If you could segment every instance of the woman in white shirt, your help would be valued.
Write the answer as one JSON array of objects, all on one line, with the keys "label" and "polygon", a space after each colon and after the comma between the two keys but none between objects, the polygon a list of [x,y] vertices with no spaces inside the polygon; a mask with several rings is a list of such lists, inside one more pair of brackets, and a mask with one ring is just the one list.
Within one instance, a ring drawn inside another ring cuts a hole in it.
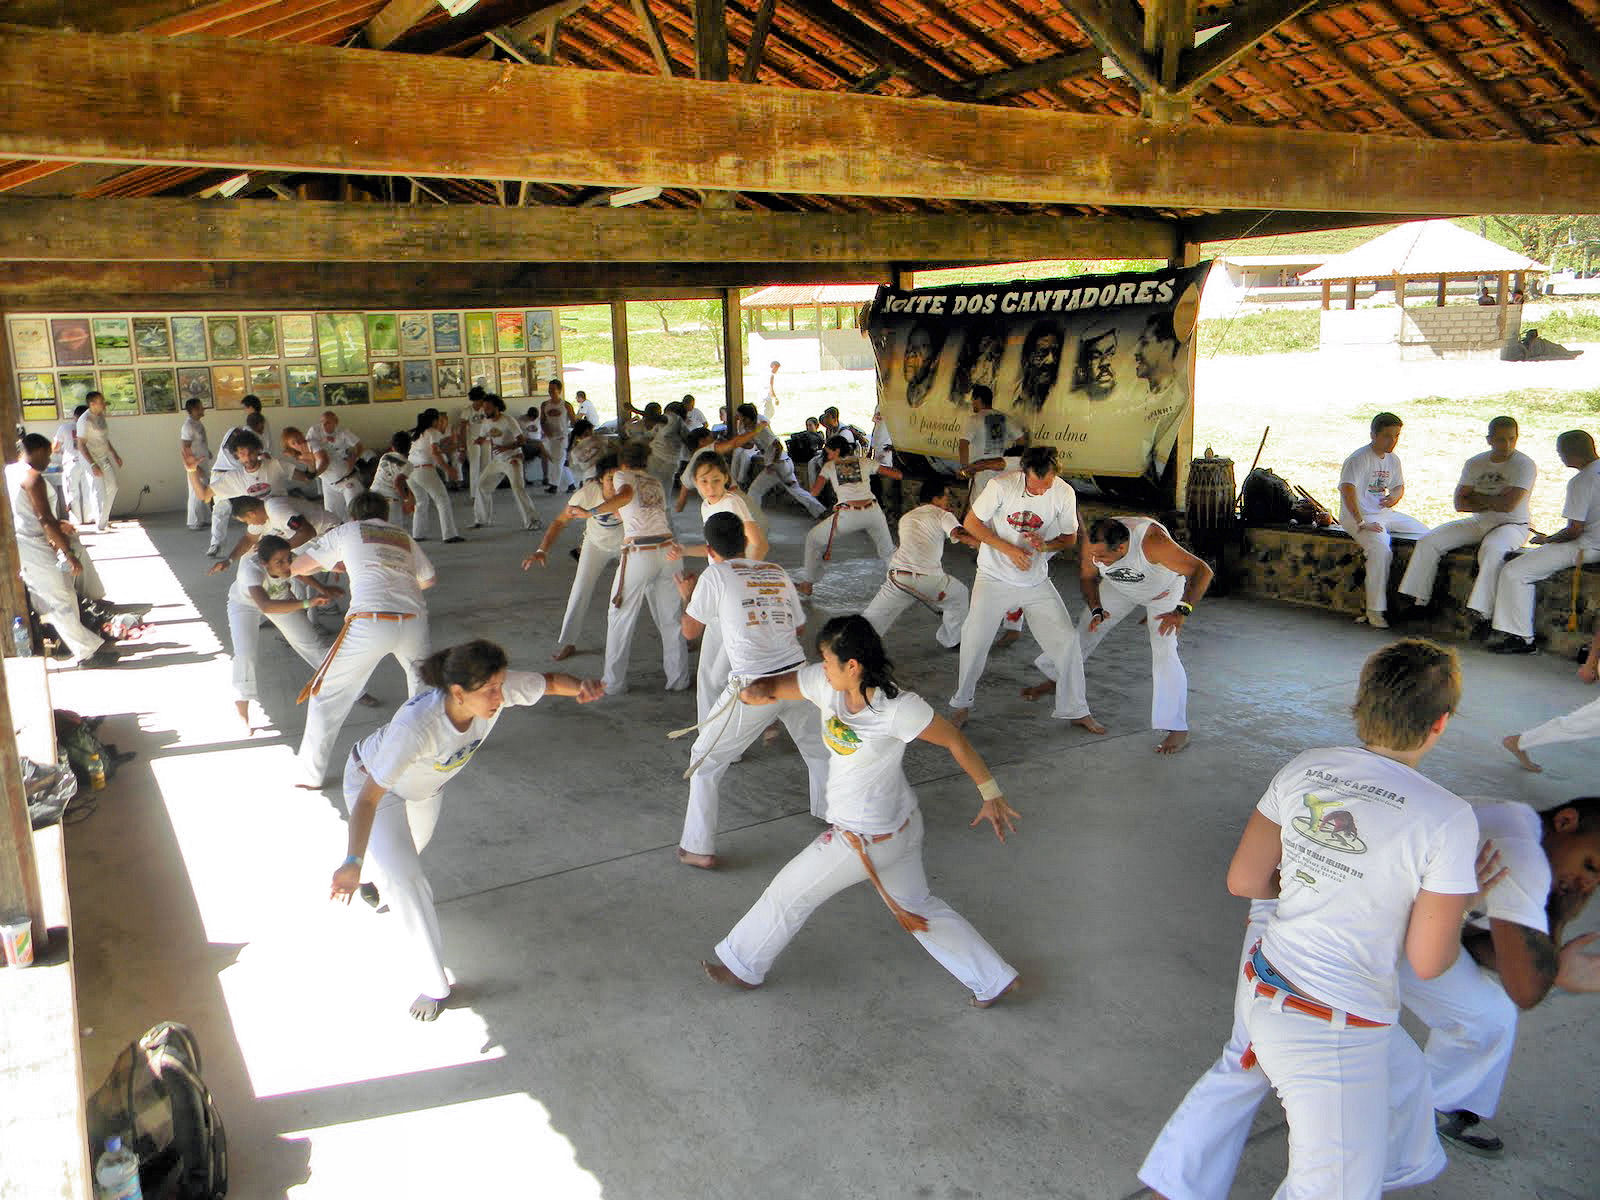
[{"label": "woman in white shirt", "polygon": [[72,418],[59,424],[56,430],[52,452],[60,456],[61,481],[67,518],[82,524],[90,519],[90,496],[92,487],[86,463],[78,445],[76,434],[76,421],[88,410],[86,405],[80,405],[75,408]]},{"label": "woman in white shirt", "polygon": [[380,457],[374,473],[371,490],[391,501],[391,513],[398,505],[398,511],[404,515],[411,515],[416,510],[415,498],[407,482],[412,469],[409,459],[412,442],[409,432],[399,431],[392,436],[389,450]]},{"label": "woman in white shirt", "polygon": [[459,534],[444,482],[445,473],[450,470],[449,460],[443,446],[448,420],[447,414],[436,408],[428,408],[421,413],[413,431],[409,460],[413,467],[410,480],[416,503],[412,521],[412,535],[415,540],[425,540],[426,517],[430,504],[436,509],[442,539],[448,543],[465,541]]},{"label": "woman in white shirt", "polygon": [[972,1004],[987,1008],[1017,985],[1019,975],[966,920],[929,892],[922,860],[923,820],[902,764],[907,743],[920,740],[944,747],[978,787],[983,804],[972,826],[988,821],[1001,841],[1015,829],[1016,812],[1008,805],[984,761],[963,735],[918,695],[899,689],[879,636],[863,616],[849,615],[828,621],[817,640],[822,662],[788,675],[751,684],[740,695],[747,704],[763,704],[803,697],[821,708],[823,739],[831,754],[827,790],[827,829],[782,869],[759,900],[715,950],[720,963],[702,962],[707,974],[717,982],[748,989],[761,986],[774,961],[818,906],[845,887],[870,879],[901,925],[972,992]]},{"label": "woman in white shirt", "polygon": [[547,695],[572,696],[582,704],[604,695],[600,684],[566,675],[508,671],[506,653],[497,645],[479,639],[431,654],[418,668],[424,686],[388,723],[359,742],[351,751],[344,774],[343,795],[349,818],[347,856],[332,876],[331,897],[347,902],[361,885],[363,874],[371,875],[402,930],[418,994],[409,1011],[417,1021],[434,1021],[451,991],[442,962],[442,943],[430,885],[420,869],[419,853],[428,844],[440,815],[444,786],[473,756],[495,725],[504,707],[533,705]]},{"label": "woman in white shirt", "polygon": [[897,481],[903,475],[897,469],[880,465],[871,459],[857,456],[851,442],[835,434],[825,444],[826,461],[811,490],[813,497],[819,495],[825,485],[831,485],[836,496],[832,518],[824,518],[806,536],[804,560],[805,583],[796,585],[808,596],[822,573],[824,562],[830,559],[836,539],[854,533],[864,533],[870,538],[879,558],[889,560],[896,550],[884,514],[871,490],[870,479],[875,473]]},{"label": "woman in white shirt", "polygon": [[616,562],[623,550],[623,520],[615,513],[602,513],[587,519],[591,511],[615,495],[615,476],[619,463],[616,454],[607,454],[597,462],[595,477],[582,484],[562,512],[555,517],[537,549],[521,561],[524,572],[535,565],[547,566],[549,554],[565,525],[574,520],[585,520],[581,549],[575,552],[577,566],[552,660],[561,661],[575,652],[599,577],[607,566]]},{"label": "woman in white shirt", "polygon": [[477,424],[476,437],[482,444],[480,461],[483,468],[474,499],[474,528],[493,525],[494,495],[502,475],[507,481],[524,528],[530,531],[542,529],[542,525],[526,492],[523,465],[524,434],[520,422],[506,414],[506,406],[500,396],[491,393],[484,397],[483,417]]}]

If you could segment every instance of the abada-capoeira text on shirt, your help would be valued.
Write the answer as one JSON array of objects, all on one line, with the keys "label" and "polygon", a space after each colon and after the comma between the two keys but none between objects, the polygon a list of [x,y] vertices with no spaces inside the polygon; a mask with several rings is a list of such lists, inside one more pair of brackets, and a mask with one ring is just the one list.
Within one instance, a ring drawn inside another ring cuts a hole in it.
[{"label": "abada-capoeira text on shirt", "polygon": [[1492,615],[1497,587],[1508,554],[1518,549],[1527,539],[1530,521],[1529,499],[1537,477],[1537,464],[1528,456],[1514,449],[1505,461],[1496,461],[1492,450],[1467,459],[1456,488],[1488,500],[1508,490],[1521,490],[1525,493],[1511,510],[1474,512],[1434,528],[1417,541],[1399,587],[1400,592],[1422,606],[1430,603],[1441,557],[1457,548],[1478,544],[1478,571],[1466,606],[1486,620]]},{"label": "abada-capoeira text on shirt", "polygon": [[805,619],[798,594],[785,571],[775,564],[740,558],[715,562],[698,577],[685,615],[704,626],[707,634],[719,629],[718,645],[725,662],[721,687],[712,698],[690,755],[689,798],[680,851],[693,857],[714,855],[720,779],[772,722],[782,721],[802,754],[808,773],[811,815],[821,818],[826,810],[825,792],[828,775],[828,755],[822,744],[815,710],[809,702],[797,699],[755,707],[739,700],[738,691],[752,680],[790,672],[803,665],[805,656],[796,635]]},{"label": "abada-capoeira text on shirt", "polygon": [[748,986],[760,985],[780,954],[819,906],[837,892],[870,878],[847,832],[859,839],[887,895],[905,910],[926,919],[927,931],[913,933],[924,948],[982,1002],[992,1001],[1011,986],[1018,974],[966,920],[929,891],[922,859],[923,821],[915,795],[903,771],[904,748],[926,730],[936,714],[923,698],[907,691],[890,698],[875,690],[860,711],[850,712],[847,696],[829,686],[821,663],[803,668],[795,678],[800,693],[821,711],[823,741],[829,752],[826,818],[831,826],[781,870],[758,901],[715,949],[723,965]]},{"label": "abada-capoeira text on shirt", "polygon": [[[977,568],[969,610],[961,631],[959,679],[949,705],[959,713],[973,708],[977,684],[982,675],[994,636],[1009,612],[1021,610],[1053,667],[1057,685],[1053,716],[1069,721],[1092,721],[1086,695],[1082,655],[1077,634],[1067,608],[1049,578],[1049,552],[1035,550],[1030,535],[1040,545],[1078,532],[1076,497],[1071,487],[1052,472],[1047,485],[1023,470],[1002,473],[989,483],[969,511],[968,526],[977,521],[1000,540],[1027,552],[1027,567],[1021,567],[987,541],[978,549]],[[1042,489],[1035,495],[1030,485]]]},{"label": "abada-capoeira text on shirt", "polygon": [[335,740],[344,721],[382,658],[392,654],[406,673],[409,694],[415,695],[421,686],[416,666],[429,652],[428,615],[421,591],[435,580],[434,568],[424,553],[404,531],[379,519],[344,523],[300,548],[299,555],[316,569],[328,570],[343,562],[350,581],[349,606],[344,625],[302,698],[308,701],[305,727],[299,753],[300,768],[305,784],[319,787],[327,772]]},{"label": "abada-capoeira text on shirt", "polygon": [[804,554],[805,579],[814,585],[820,577],[825,559],[836,553],[842,540],[853,533],[864,533],[869,537],[879,558],[887,560],[894,554],[894,544],[883,512],[873,496],[869,480],[881,468],[869,459],[845,455],[828,462],[819,474],[832,486],[836,496],[834,513],[822,519],[807,535]]},{"label": "abada-capoeira text on shirt", "polygon": [[665,489],[650,471],[624,468],[615,473],[615,490],[631,489],[631,496],[618,511],[623,523],[624,543],[616,574],[608,614],[604,683],[608,696],[625,693],[632,640],[641,608],[647,604],[662,639],[666,691],[682,690],[691,684],[687,651],[680,624],[682,601],[673,578],[674,566],[665,553],[672,536],[665,500]]},{"label": "abada-capoeira text on shirt", "polygon": [[949,649],[958,645],[969,607],[969,591],[965,585],[944,571],[941,558],[947,541],[952,541],[961,524],[950,510],[928,502],[909,511],[898,521],[899,545],[891,557],[885,580],[863,614],[882,636],[908,608],[917,603],[937,611],[942,620],[936,634],[937,643]]}]

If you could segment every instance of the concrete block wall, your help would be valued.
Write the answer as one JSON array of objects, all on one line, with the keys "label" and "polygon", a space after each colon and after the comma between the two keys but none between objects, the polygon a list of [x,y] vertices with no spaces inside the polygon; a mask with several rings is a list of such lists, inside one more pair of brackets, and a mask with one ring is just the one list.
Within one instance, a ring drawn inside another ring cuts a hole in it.
[{"label": "concrete block wall", "polygon": [[1406,308],[1401,329],[1401,357],[1406,360],[1484,355],[1497,358],[1503,348],[1515,342],[1520,334],[1521,306],[1508,306],[1504,313],[1502,329],[1502,310],[1498,307],[1473,305]]}]

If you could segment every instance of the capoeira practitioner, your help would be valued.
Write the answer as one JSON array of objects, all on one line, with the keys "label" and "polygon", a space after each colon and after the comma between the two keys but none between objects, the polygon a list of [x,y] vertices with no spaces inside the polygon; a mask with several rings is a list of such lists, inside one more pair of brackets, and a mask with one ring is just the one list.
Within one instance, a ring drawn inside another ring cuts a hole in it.
[{"label": "capoeira practitioner", "polygon": [[568,456],[569,470],[580,487],[596,477],[596,467],[601,458],[606,455],[609,447],[605,438],[596,432],[595,427],[587,418],[581,418],[573,423]]},{"label": "capoeira practitioner", "polygon": [[[203,421],[205,410],[204,402],[198,399],[190,399],[185,405],[186,416],[179,433],[180,452],[186,467],[192,462],[201,483],[208,483],[212,464],[212,455]],[[191,490],[188,497],[187,520],[189,530],[204,530],[210,525],[210,514],[206,504]]]},{"label": "capoeira practitioner", "polygon": [[1401,435],[1403,421],[1392,413],[1381,412],[1371,420],[1369,444],[1350,454],[1342,465],[1339,483],[1341,527],[1358,543],[1365,555],[1366,612],[1360,619],[1376,628],[1388,628],[1386,616],[1388,579],[1392,560],[1391,537],[1396,534],[1406,537],[1420,537],[1429,531],[1423,523],[1395,509],[1405,492],[1401,462],[1394,452]]},{"label": "capoeira practitioner", "polygon": [[881,637],[912,604],[919,603],[942,618],[935,640],[949,650],[958,646],[969,606],[969,592],[965,584],[944,572],[942,556],[947,540],[976,547],[980,544],[955,517],[947,482],[938,476],[922,483],[922,504],[903,515],[898,524],[899,545],[890,560],[886,579],[863,614]]},{"label": "capoeira practitioner", "polygon": [[754,444],[753,460],[756,470],[754,478],[745,489],[753,510],[761,510],[766,494],[779,489],[798,503],[815,520],[827,511],[817,498],[799,484],[794,466],[781,439],[775,435],[768,424],[759,418],[754,405],[746,403],[736,409],[737,422],[741,432],[750,434]]},{"label": "capoeira practitioner", "polygon": [[684,690],[691,682],[686,645],[680,628],[681,602],[667,550],[674,542],[667,513],[664,488],[649,470],[650,450],[643,442],[628,442],[622,448],[611,494],[601,504],[584,509],[569,507],[568,513],[590,519],[615,512],[623,521],[623,543],[608,610],[604,679],[607,695],[626,693],[631,645],[641,607],[647,602],[663,643],[663,667],[668,691]]},{"label": "capoeira practitioner", "polygon": [[683,410],[681,402],[674,401],[664,405],[654,420],[650,435],[648,470],[662,484],[664,495],[671,497],[675,495],[682,462],[685,431],[683,421]]},{"label": "capoeira practitioner", "polygon": [[[1540,813],[1523,804],[1485,801],[1474,808],[1483,845],[1477,861],[1480,890],[1462,932],[1465,950],[1441,976],[1425,982],[1404,962],[1400,967],[1400,1004],[1430,1029],[1423,1053],[1439,1134],[1469,1152],[1488,1157],[1499,1156],[1504,1146],[1484,1122],[1494,1115],[1512,1055],[1519,1009],[1535,1008],[1553,988],[1576,993],[1600,992],[1600,959],[1588,948],[1600,933],[1564,940],[1564,928],[1582,912],[1600,879],[1600,801],[1590,797]],[[1165,1200],[1227,1200],[1255,1112],[1269,1090],[1268,1079],[1256,1066],[1248,1032],[1238,1014],[1222,1055],[1194,1085],[1161,1132],[1140,1169],[1139,1179]],[[1416,1150],[1404,1143],[1390,1147],[1383,1188],[1404,1187],[1418,1167]],[[1240,971],[1276,910],[1276,901],[1252,902]]]},{"label": "capoeira practitioner", "polygon": [[963,917],[929,892],[922,861],[923,819],[902,765],[907,743],[920,740],[945,748],[977,786],[983,803],[971,826],[987,821],[1002,842],[1019,815],[1009,806],[986,764],[965,737],[916,694],[899,689],[878,635],[860,614],[830,619],[817,639],[822,661],[781,677],[753,682],[740,695],[750,705],[807,700],[822,711],[822,737],[830,753],[826,791],[828,828],[782,869],[753,907],[715,949],[720,963],[701,964],[714,981],[748,989],[759,987],[779,955],[819,905],[846,887],[869,879],[903,928],[913,933],[933,957],[971,991],[973,1005],[986,1009],[1018,984],[1018,974]]},{"label": "capoeira practitioner", "polygon": [[486,454],[479,442],[479,426],[485,415],[484,402],[488,392],[481,386],[475,385],[468,391],[468,404],[457,411],[452,429],[452,439],[458,448],[455,457],[459,466],[466,469],[470,494],[475,501]]},{"label": "capoeira practitioner", "polygon": [[390,721],[352,748],[344,771],[343,798],[349,816],[347,856],[332,876],[331,898],[347,901],[362,885],[363,876],[371,877],[401,928],[407,945],[407,969],[418,992],[409,1012],[418,1021],[434,1021],[451,992],[442,961],[442,941],[430,885],[421,869],[419,855],[431,838],[441,812],[444,788],[487,738],[505,707],[533,705],[546,696],[571,696],[583,704],[604,694],[598,683],[565,675],[508,671],[506,653],[492,642],[472,641],[433,654],[417,665],[422,688]]},{"label": "capoeira practitioner", "polygon": [[1529,533],[1529,499],[1538,473],[1532,458],[1516,450],[1519,430],[1516,420],[1508,416],[1499,416],[1490,421],[1486,440],[1492,449],[1466,461],[1454,495],[1455,510],[1470,515],[1434,528],[1417,541],[1398,590],[1416,605],[1429,608],[1441,556],[1459,547],[1478,544],[1478,570],[1467,607],[1486,623],[1491,619],[1498,582],[1507,555],[1521,546]]},{"label": "capoeira practitioner", "polygon": [[1020,458],[1021,470],[1003,473],[990,482],[964,517],[964,528],[980,543],[970,608],[961,631],[959,679],[951,700],[952,722],[959,728],[967,722],[995,634],[1010,612],[1023,612],[1052,666],[1057,685],[1053,716],[1100,735],[1106,728],[1092,717],[1086,697],[1082,654],[1071,616],[1049,577],[1049,560],[1053,553],[1072,547],[1077,537],[1076,497],[1071,487],[1057,475],[1055,447],[1043,445],[1029,447]]},{"label": "capoeira practitioner", "polygon": [[246,414],[244,419],[247,427],[261,439],[263,446],[272,446],[271,431],[264,414],[261,400],[255,394],[248,394],[241,399],[241,408]]},{"label": "capoeira practitioner", "polygon": [[[1080,585],[1087,607],[1079,623],[1079,642],[1085,663],[1108,633],[1137,606],[1144,606],[1152,657],[1153,693],[1151,726],[1167,735],[1154,749],[1157,754],[1177,754],[1187,745],[1187,677],[1178,653],[1178,635],[1213,578],[1209,566],[1177,545],[1163,526],[1148,518],[1125,516],[1099,519],[1091,525],[1080,563]],[[1054,681],[1022,689],[1024,698],[1032,700],[1055,691]],[[1053,664],[1043,655],[1034,665],[1049,677]]]},{"label": "capoeira practitioner", "polygon": [[[586,520],[576,571],[552,660],[561,661],[575,653],[596,585],[606,566],[617,561],[622,552],[624,532],[622,518],[614,512],[601,512]],[[522,560],[522,570],[528,570],[534,565],[547,566],[549,554],[564,527],[573,520],[583,520],[615,494],[618,459],[613,453],[598,460],[596,477],[583,484],[571,498],[571,504],[555,517],[535,551]]]},{"label": "capoeira practitioner", "polygon": [[[1502,739],[1502,744],[1526,771],[1538,773],[1543,769],[1525,753],[1528,749],[1540,746],[1600,737],[1600,699],[1520,733],[1511,734]],[[1596,629],[1584,661],[1576,673],[1582,682],[1593,685],[1600,677],[1600,628]]]},{"label": "capoeira practitioner", "polygon": [[272,536],[283,539],[293,551],[341,523],[312,501],[286,496],[240,496],[227,501],[233,518],[244,524],[246,531],[226,558],[211,565],[207,574],[217,574],[243,561],[263,537]]},{"label": "capoeira practitioner", "polygon": [[883,467],[867,458],[855,456],[850,441],[835,435],[824,446],[828,458],[811,490],[814,498],[826,484],[832,486],[835,496],[833,514],[816,524],[806,537],[804,553],[805,582],[798,585],[803,594],[809,595],[823,573],[823,564],[831,558],[835,544],[840,537],[859,532],[870,537],[879,558],[887,561],[893,556],[895,548],[883,511],[871,492],[870,479],[874,474],[896,479],[902,478],[901,472],[891,467]]},{"label": "capoeira practitioner", "polygon": [[569,493],[574,490],[576,485],[565,465],[570,431],[574,418],[573,409],[564,401],[562,381],[552,378],[548,383],[548,395],[539,407],[540,434],[544,453],[545,491],[552,494],[558,491],[563,480]]},{"label": "capoeira practitioner", "polygon": [[420,689],[417,664],[430,653],[427,609],[421,593],[435,583],[434,567],[410,536],[387,521],[388,501],[368,491],[351,502],[351,520],[304,545],[292,563],[292,574],[303,577],[330,570],[342,563],[350,581],[348,609],[342,627],[315,675],[301,692],[299,701],[309,701],[298,759],[302,788],[321,788],[339,730],[382,658],[392,654],[406,673],[410,696]]},{"label": "capoeira practitioner", "polygon": [[348,520],[348,502],[366,489],[357,466],[365,448],[360,439],[349,430],[341,428],[338,415],[330,410],[323,412],[319,424],[306,431],[306,442],[314,461],[314,471],[321,484],[324,507],[339,523]]},{"label": "capoeira practitioner", "polygon": [[[212,543],[207,552],[210,557],[226,556],[223,546],[232,512],[229,500],[241,496],[264,498],[268,496],[286,496],[289,484],[295,480],[307,478],[302,471],[287,469],[280,460],[266,457],[259,439],[251,432],[245,431],[232,436],[230,450],[236,464],[231,470],[213,470],[209,484],[202,482],[197,468],[187,466],[187,477],[192,493],[213,506]],[[221,520],[221,534],[217,531],[219,513]]]},{"label": "capoeira practitioner", "polygon": [[[391,440],[389,450],[380,457],[374,473],[371,490],[389,501],[391,513],[409,517],[415,510],[415,499],[407,482],[411,469],[409,458],[411,439],[408,432],[395,432]],[[474,487],[479,479],[476,470],[472,476]]]},{"label": "capoeira practitioner", "polygon": [[101,533],[108,529],[118,488],[118,470],[122,468],[123,462],[110,439],[106,411],[106,399],[100,391],[90,391],[86,396],[87,412],[78,419],[76,429],[77,445],[92,478],[92,494],[96,527]]},{"label": "capoeira practitioner", "polygon": [[116,650],[99,635],[83,625],[74,586],[58,564],[63,560],[73,576],[81,574],[85,565],[54,514],[43,473],[51,454],[51,441],[38,433],[25,435],[18,460],[5,466],[7,494],[10,502],[21,577],[41,620],[52,625],[73,656],[73,665],[109,666],[116,661]]},{"label": "capoeira practitioner", "polygon": [[1575,472],[1567,483],[1562,515],[1566,527],[1550,535],[1536,534],[1530,539],[1536,548],[1520,554],[1503,569],[1496,592],[1491,626],[1503,636],[1486,647],[1496,653],[1532,653],[1535,649],[1534,631],[1535,583],[1569,567],[1580,571],[1584,560],[1600,561],[1600,460],[1591,434],[1581,430],[1570,430],[1557,437],[1557,451],[1564,465]]},{"label": "capoeira practitioner", "polygon": [[1421,981],[1442,977],[1459,956],[1461,921],[1480,886],[1477,874],[1478,828],[1471,806],[1419,773],[1418,764],[1439,740],[1460,700],[1460,674],[1454,653],[1415,638],[1395,643],[1373,654],[1363,666],[1354,712],[1361,745],[1303,752],[1275,776],[1250,818],[1226,876],[1233,895],[1279,901],[1243,967],[1235,1000],[1256,1059],[1282,1101],[1289,1125],[1289,1166],[1280,1197],[1377,1197],[1390,1162],[1411,1164],[1399,1187],[1424,1183],[1443,1170],[1423,1054],[1399,1024],[1401,957]]},{"label": "capoeira practitioner", "polygon": [[958,453],[961,466],[960,475],[969,480],[969,500],[975,500],[989,481],[1006,468],[1005,458],[1008,450],[1027,443],[1027,431],[1011,420],[1010,415],[994,410],[992,390],[984,384],[974,384],[971,390],[971,409],[958,444]]},{"label": "capoeira practitioner", "polygon": [[88,474],[87,465],[77,442],[76,431],[77,420],[88,411],[87,404],[75,406],[72,417],[59,423],[55,432],[51,453],[59,457],[65,508],[68,519],[81,522],[90,518],[92,482]]},{"label": "capoeira practitioner", "polygon": [[408,456],[412,469],[409,481],[417,502],[412,519],[412,538],[425,541],[426,518],[430,504],[435,509],[442,539],[447,543],[457,543],[465,540],[459,533],[444,482],[444,475],[451,468],[443,446],[448,416],[436,408],[428,408],[421,413],[412,434],[412,446]]},{"label": "capoeira practitioner", "polygon": [[770,363],[769,377],[766,390],[762,402],[761,415],[762,419],[769,424],[775,419],[780,405],[780,401],[776,388],[777,375],[781,367],[781,362],[775,360]]},{"label": "capoeira practitioner", "polygon": [[521,425],[507,414],[503,400],[498,395],[490,394],[485,399],[485,415],[477,425],[478,435],[488,452],[482,463],[482,473],[474,493],[474,528],[493,525],[494,494],[502,477],[506,478],[524,530],[535,531],[543,527],[526,492],[523,469],[523,435]]},{"label": "capoeira practitioner", "polygon": [[702,869],[716,868],[715,843],[720,781],[727,769],[771,725],[781,720],[807,763],[811,815],[824,819],[829,768],[815,712],[799,696],[780,701],[777,707],[742,703],[740,689],[758,679],[790,674],[806,665],[799,639],[805,620],[798,594],[782,568],[746,554],[747,523],[730,510],[711,514],[704,527],[711,566],[696,579],[684,579],[679,587],[688,603],[682,622],[682,634],[690,640],[720,628],[716,647],[723,660],[722,684],[700,716],[699,731],[690,754],[688,809],[678,851],[679,862]]}]

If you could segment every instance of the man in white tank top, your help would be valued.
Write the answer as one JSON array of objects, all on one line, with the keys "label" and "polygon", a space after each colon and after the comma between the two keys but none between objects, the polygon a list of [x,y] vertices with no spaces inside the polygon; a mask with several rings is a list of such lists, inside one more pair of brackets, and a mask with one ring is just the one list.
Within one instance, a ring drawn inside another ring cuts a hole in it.
[{"label": "man in white tank top", "polygon": [[[1154,750],[1160,754],[1175,754],[1187,746],[1187,676],[1178,654],[1178,634],[1214,576],[1208,565],[1176,544],[1163,526],[1148,517],[1122,516],[1093,521],[1080,563],[1080,585],[1087,607],[1079,623],[1079,638],[1085,662],[1108,633],[1137,606],[1145,607],[1153,673],[1152,727],[1167,734]],[[1054,681],[1024,689],[1023,696],[1031,700],[1055,691]],[[1041,655],[1034,666],[1053,680],[1053,665],[1049,657]]]},{"label": "man in white tank top", "polygon": [[[73,655],[74,664],[110,665],[115,654],[101,636],[82,625],[75,590],[58,564],[58,552],[74,575],[80,574],[84,566],[53,513],[42,472],[51,455],[51,442],[40,434],[26,435],[20,457],[5,468],[7,494],[10,501],[21,576],[42,621],[51,624]],[[102,650],[110,653],[97,659]]]},{"label": "man in white tank top", "polygon": [[568,436],[574,416],[570,406],[564,401],[562,381],[552,378],[548,384],[548,395],[539,408],[540,433],[544,451],[544,465],[546,493],[556,493],[563,479],[568,486],[567,491],[574,490],[575,484],[565,465]]}]

